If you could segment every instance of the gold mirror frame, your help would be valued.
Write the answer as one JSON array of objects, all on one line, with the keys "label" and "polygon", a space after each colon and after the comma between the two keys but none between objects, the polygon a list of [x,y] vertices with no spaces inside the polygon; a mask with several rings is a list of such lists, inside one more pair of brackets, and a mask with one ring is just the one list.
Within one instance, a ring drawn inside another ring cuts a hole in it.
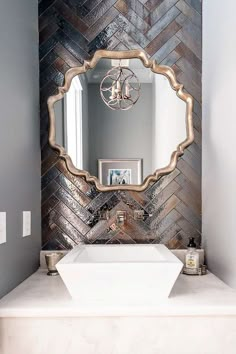
[{"label": "gold mirror frame", "polygon": [[[183,91],[183,85],[177,82],[176,75],[171,67],[158,65],[154,60],[149,60],[145,53],[139,50],[117,51],[97,50],[90,61],[84,61],[83,65],[79,67],[75,67],[68,70],[65,75],[64,86],[58,88],[58,94],[49,97],[47,102],[49,114],[49,145],[60,154],[58,156],[64,160],[69,171],[73,174],[80,177],[84,177],[86,181],[94,183],[97,189],[104,192],[117,190],[136,191],[144,191],[151,182],[156,182],[161,176],[166,175],[173,171],[177,164],[178,158],[183,154],[185,149],[193,142],[194,138],[192,113],[193,109],[193,99],[191,95]],[[186,102],[186,139],[177,146],[176,150],[172,152],[169,164],[165,167],[157,170],[152,174],[147,176],[141,185],[121,185],[107,186],[100,183],[97,177],[93,176],[87,171],[77,169],[74,165],[70,157],[62,146],[56,144],[55,137],[55,117],[54,104],[63,98],[65,94],[69,89],[73,78],[78,75],[84,73],[88,70],[94,68],[101,58],[114,59],[140,59],[143,64],[146,68],[150,68],[152,72],[166,76],[168,78],[171,88],[176,91],[176,95],[182,100]]]}]

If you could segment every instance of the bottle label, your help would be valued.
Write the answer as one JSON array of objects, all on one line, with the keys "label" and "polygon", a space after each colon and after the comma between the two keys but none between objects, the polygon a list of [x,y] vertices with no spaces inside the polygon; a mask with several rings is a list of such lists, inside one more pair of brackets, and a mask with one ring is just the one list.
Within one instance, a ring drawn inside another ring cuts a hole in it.
[{"label": "bottle label", "polygon": [[196,257],[193,255],[188,255],[186,261],[186,267],[189,268],[196,268]]}]

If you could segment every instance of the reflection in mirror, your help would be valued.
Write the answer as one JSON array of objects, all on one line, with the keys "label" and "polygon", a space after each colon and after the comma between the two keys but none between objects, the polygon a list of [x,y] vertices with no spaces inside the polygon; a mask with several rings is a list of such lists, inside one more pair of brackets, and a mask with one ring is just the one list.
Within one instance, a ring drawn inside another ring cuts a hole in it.
[{"label": "reflection in mirror", "polygon": [[[101,183],[106,185],[123,184],[141,184],[146,177],[169,164],[172,152],[176,150],[178,144],[186,138],[186,103],[176,96],[176,91],[172,90],[168,80],[165,76],[153,73],[149,68],[145,68],[139,59],[121,60],[101,59],[95,68],[73,78],[70,88],[61,101],[57,101],[54,106],[56,119],[56,143],[63,146],[77,168],[83,170],[87,170],[90,174],[99,178]],[[113,73],[108,83],[103,79],[107,77],[109,71]],[[106,103],[103,96],[105,87]]]}]

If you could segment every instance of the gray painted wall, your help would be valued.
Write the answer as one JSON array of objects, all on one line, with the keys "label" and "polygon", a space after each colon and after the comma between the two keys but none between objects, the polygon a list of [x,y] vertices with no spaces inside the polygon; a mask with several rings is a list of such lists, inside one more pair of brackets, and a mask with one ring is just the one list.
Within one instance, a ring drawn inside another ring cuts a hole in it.
[{"label": "gray painted wall", "polygon": [[[0,5],[0,69],[1,73],[0,88],[0,148],[1,152],[0,195],[0,211],[7,211],[7,242],[0,245],[0,297],[11,290],[37,269],[39,262],[39,255],[41,239],[40,221],[40,154],[39,131],[39,99],[38,50],[38,0],[1,0]],[[32,236],[22,238],[22,210],[32,211]]]},{"label": "gray painted wall", "polygon": [[[235,61],[236,53],[236,43],[235,39],[236,27],[235,15],[236,11],[236,0],[225,0],[222,4],[221,0],[203,1],[203,165],[202,184],[203,206],[203,244],[206,249],[207,261],[210,270],[231,286],[236,288],[236,160],[235,156],[236,144],[235,132],[236,126],[235,85],[236,79]],[[215,21],[221,17],[222,21]]]},{"label": "gray painted wall", "polygon": [[[89,159],[90,165],[89,170],[91,174],[97,176],[97,160],[101,158],[143,158],[143,176],[145,177],[152,172],[152,138],[152,117],[153,113],[152,94],[152,84],[142,84],[141,95],[134,107],[127,111],[114,111],[107,107],[102,100],[100,95],[99,84],[89,84],[88,89],[89,97],[92,98],[89,102],[89,134],[90,150]],[[119,138],[114,138],[114,135]]]}]

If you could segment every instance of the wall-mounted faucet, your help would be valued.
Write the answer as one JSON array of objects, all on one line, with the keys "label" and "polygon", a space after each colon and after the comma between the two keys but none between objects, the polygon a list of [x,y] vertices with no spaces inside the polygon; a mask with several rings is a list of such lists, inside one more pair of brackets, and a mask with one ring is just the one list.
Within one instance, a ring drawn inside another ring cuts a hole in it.
[{"label": "wall-mounted faucet", "polygon": [[[152,214],[150,214],[146,212],[142,209],[136,209],[134,210],[133,211],[133,216],[134,220],[138,221],[141,220],[146,220],[147,217],[152,217]],[[120,210],[116,211],[116,222],[117,226],[122,226],[124,225],[126,220],[127,220],[127,211],[123,210]],[[100,210],[95,214],[94,213],[93,218],[96,220],[109,220],[111,216],[109,210]]]}]

